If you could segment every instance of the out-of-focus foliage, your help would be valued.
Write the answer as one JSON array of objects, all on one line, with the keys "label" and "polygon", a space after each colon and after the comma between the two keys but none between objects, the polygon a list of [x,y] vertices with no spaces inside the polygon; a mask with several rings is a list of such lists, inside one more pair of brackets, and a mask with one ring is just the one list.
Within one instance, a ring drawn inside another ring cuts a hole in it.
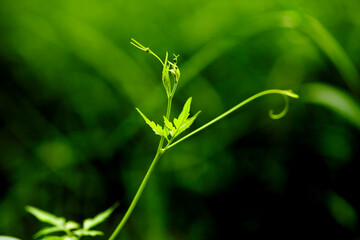
[{"label": "out-of-focus foliage", "polygon": [[305,102],[313,103],[321,105],[328,108],[348,120],[356,127],[360,129],[360,104],[349,94],[335,87],[330,86],[323,83],[307,83],[302,86],[302,90],[304,93],[303,97]]},{"label": "out-of-focus foliage", "polygon": [[22,209],[27,205],[34,205],[60,216],[66,216],[77,221],[96,214],[114,202],[120,201],[121,205],[100,229],[108,237],[122,216],[141,181],[156,149],[157,140],[134,109],[136,105],[154,122],[164,122],[159,116],[164,115],[166,99],[161,80],[161,67],[156,60],[129,45],[130,37],[136,38],[164,58],[166,52],[180,54],[178,61],[181,71],[181,77],[173,108],[177,117],[185,100],[192,96],[192,109],[203,110],[192,127],[200,126],[254,93],[270,88],[292,89],[301,95],[299,101],[290,101],[290,110],[285,118],[275,121],[267,117],[268,108],[283,109],[281,97],[270,96],[253,103],[207,130],[176,146],[164,156],[138,205],[119,239],[173,239],[225,239],[229,236],[247,239],[275,237],[288,239],[292,236],[312,236],[320,238],[359,239],[358,222],[360,197],[356,187],[360,179],[359,170],[360,83],[358,70],[360,65],[360,2],[356,0],[339,1],[265,0],[252,1],[240,0],[176,1],[172,0],[136,1],[97,0],[27,1],[1,0],[0,5],[0,62],[1,70],[0,95],[0,234],[28,239],[42,227]]},{"label": "out-of-focus foliage", "polygon": [[0,236],[0,240],[20,240],[17,238],[6,236]]},{"label": "out-of-focus foliage", "polygon": [[[116,204],[114,206],[100,213],[93,218],[85,219],[81,225],[78,223],[71,220],[67,222],[64,217],[58,217],[52,214],[40,209],[30,206],[26,206],[26,211],[30,213],[40,221],[51,225],[51,227],[48,226],[43,228],[34,235],[34,238],[44,240],[44,239],[73,240],[77,240],[85,236],[89,236],[93,237],[105,235],[103,232],[91,229],[103,222],[109,217],[116,207]],[[59,234],[60,231],[62,236],[54,235],[54,233]]]},{"label": "out-of-focus foliage", "polygon": [[353,229],[356,227],[357,223],[357,215],[355,209],[345,200],[341,197],[333,193],[330,193],[328,199],[328,203],[330,210],[331,213],[336,221],[340,224],[347,228]]}]

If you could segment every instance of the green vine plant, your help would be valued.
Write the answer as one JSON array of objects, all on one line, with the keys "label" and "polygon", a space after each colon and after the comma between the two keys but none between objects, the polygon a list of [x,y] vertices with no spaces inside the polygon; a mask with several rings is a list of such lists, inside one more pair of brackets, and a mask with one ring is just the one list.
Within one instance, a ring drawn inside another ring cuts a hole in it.
[{"label": "green vine plant", "polygon": [[176,140],[178,136],[190,127],[200,113],[200,111],[190,117],[190,110],[192,99],[191,97],[187,99],[179,116],[170,121],[172,102],[175,92],[179,83],[180,75],[180,71],[177,64],[179,55],[174,55],[172,63],[169,59],[167,51],[166,53],[164,61],[149,48],[144,46],[132,38],[130,43],[137,48],[150,54],[160,61],[163,67],[162,74],[162,82],[166,92],[167,98],[167,104],[166,113],[163,117],[164,123],[160,125],[149,119],[137,108],[136,109],[145,121],[160,139],[155,156],[131,203],[124,216],[108,240],[114,240],[118,235],[131,215],[149,180],[157,163],[166,151],[198,132],[206,128],[230,114],[246,104],[256,99],[265,95],[274,94],[282,95],[285,100],[285,108],[280,113],[276,114],[271,109],[269,112],[269,116],[273,119],[279,119],[286,115],[289,108],[289,98],[298,98],[299,96],[290,90],[271,89],[260,92],[248,98],[212,120],[181,138]]},{"label": "green vine plant", "polygon": [[28,206],[24,209],[40,221],[51,225],[51,226],[43,228],[39,231],[33,236],[34,239],[45,240],[79,240],[83,237],[88,236],[92,237],[101,236],[105,234],[97,230],[93,230],[94,227],[103,222],[107,219],[117,206],[119,204],[115,204],[115,205],[108,209],[100,213],[93,218],[85,219],[83,222],[82,226],[78,223],[71,220],[67,221],[65,218],[56,216],[43,210],[37,208],[32,206]]},{"label": "green vine plant", "polygon": [[[109,238],[109,240],[115,240],[129,218],[137,204],[159,160],[166,151],[195,134],[222,119],[251,101],[266,95],[272,94],[283,95],[285,102],[285,107],[280,113],[275,114],[273,110],[269,110],[269,117],[273,119],[279,119],[285,116],[289,108],[289,98],[299,98],[299,96],[290,90],[271,89],[260,92],[246,99],[207,123],[196,129],[179,139],[177,137],[191,126],[201,111],[190,117],[190,112],[192,97],[187,99],[180,114],[171,121],[171,113],[172,101],[180,79],[180,71],[177,65],[179,55],[174,55],[172,63],[169,59],[167,51],[164,61],[149,48],[142,45],[134,39],[130,43],[139,49],[152,55],[159,60],[163,67],[162,74],[162,82],[166,92],[167,98],[167,104],[166,113],[163,117],[164,123],[160,125],[149,119],[137,108],[136,109],[145,121],[160,139],[155,156],[131,203],[122,219],[114,231]],[[81,225],[74,221],[67,221],[64,217],[59,217],[35,207],[27,206],[26,210],[40,221],[52,225],[49,227],[44,227],[34,235],[34,239],[45,240],[79,240],[83,237],[93,237],[105,235],[104,233],[93,228],[107,219],[117,206],[117,204],[92,218],[86,219]],[[9,236],[0,236],[0,239],[9,240],[19,240]]]}]

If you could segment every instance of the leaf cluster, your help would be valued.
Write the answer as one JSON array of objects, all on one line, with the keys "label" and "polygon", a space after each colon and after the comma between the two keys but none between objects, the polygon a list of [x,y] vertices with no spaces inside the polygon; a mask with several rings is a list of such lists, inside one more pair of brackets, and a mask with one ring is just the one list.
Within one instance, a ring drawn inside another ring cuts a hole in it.
[{"label": "leaf cluster", "polygon": [[[178,118],[174,118],[172,123],[166,116],[163,116],[164,122],[164,127],[161,126],[150,120],[137,108],[136,107],[137,110],[144,119],[147,124],[151,127],[154,132],[158,135],[166,138],[168,142],[172,142],[176,137],[190,127],[201,111],[199,111],[193,116],[189,118],[192,98],[190,97],[186,102]],[[170,139],[169,137],[170,134]]]},{"label": "leaf cluster", "polygon": [[[117,206],[119,204],[115,204],[115,205],[108,209],[100,213],[93,218],[89,218],[84,220],[82,226],[78,223],[71,220],[67,221],[64,217],[59,217],[45,211],[32,206],[27,206],[26,211],[30,213],[40,221],[52,225],[49,227],[44,227],[34,235],[34,239],[45,240],[78,240],[84,236],[89,236],[94,237],[103,235],[103,232],[91,229],[99,224],[105,221],[111,214]],[[57,234],[59,235],[52,235]]]}]

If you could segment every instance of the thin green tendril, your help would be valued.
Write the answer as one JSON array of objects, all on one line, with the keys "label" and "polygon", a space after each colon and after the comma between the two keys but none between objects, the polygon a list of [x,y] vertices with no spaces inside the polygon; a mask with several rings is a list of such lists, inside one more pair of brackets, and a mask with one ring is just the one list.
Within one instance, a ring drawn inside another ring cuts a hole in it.
[{"label": "thin green tendril", "polygon": [[287,114],[289,107],[289,97],[286,95],[282,95],[284,99],[285,103],[285,107],[284,108],[280,113],[276,114],[274,114],[274,110],[273,109],[269,110],[269,117],[275,120],[279,119],[283,117]]}]

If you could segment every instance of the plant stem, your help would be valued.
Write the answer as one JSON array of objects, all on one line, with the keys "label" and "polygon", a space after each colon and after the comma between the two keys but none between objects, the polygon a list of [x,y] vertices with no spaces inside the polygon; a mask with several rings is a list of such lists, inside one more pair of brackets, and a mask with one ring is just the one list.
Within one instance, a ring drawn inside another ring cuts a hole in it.
[{"label": "plant stem", "polygon": [[[157,163],[163,154],[164,154],[165,150],[163,150],[163,145],[165,138],[162,136],[159,143],[156,154],[144,178],[133,199],[129,207],[124,216],[110,237],[109,240],[114,240],[120,232],[132,213],[148,182]],[[167,104],[166,117],[168,118],[170,117],[172,102],[172,97],[169,97],[168,100]]]},{"label": "plant stem", "polygon": [[[172,147],[186,139],[200,131],[206,128],[225,117],[231,113],[235,111],[246,104],[256,99],[265,95],[272,94],[278,94],[294,98],[298,98],[298,95],[289,90],[269,89],[271,90],[266,90],[258,93],[252,96],[241,102],[232,108],[202,126],[173,143],[165,147],[164,150],[166,150]],[[282,113],[278,114],[279,115]]]},{"label": "plant stem", "polygon": [[[158,151],[153,160],[145,176],[130,205],[124,216],[119,224],[113,233],[110,237],[109,240],[114,240],[117,236],[127,221],[134,209],[146,186],[149,179],[158,161],[162,155],[163,151]],[[159,146],[162,145],[163,139],[163,137],[160,141]]]},{"label": "plant stem", "polygon": [[[220,120],[241,107],[250,102],[262,96],[270,94],[278,94],[282,95],[286,97],[298,98],[298,95],[289,90],[269,89],[256,94],[241,102],[235,106],[204,125],[197,129],[175,142],[171,144],[172,140],[171,139],[163,149],[163,145],[165,138],[161,137],[156,154],[146,174],[129,207],[123,218],[113,233],[108,240],[114,240],[117,236],[127,221],[134,209],[146,186],[157,163],[165,151],[200,131]],[[172,100],[172,96],[168,98],[166,117],[169,120],[171,110]],[[283,116],[285,110],[286,112],[288,107],[287,104],[285,108],[281,113],[276,115],[271,112],[271,115],[274,119],[277,116]]]}]

